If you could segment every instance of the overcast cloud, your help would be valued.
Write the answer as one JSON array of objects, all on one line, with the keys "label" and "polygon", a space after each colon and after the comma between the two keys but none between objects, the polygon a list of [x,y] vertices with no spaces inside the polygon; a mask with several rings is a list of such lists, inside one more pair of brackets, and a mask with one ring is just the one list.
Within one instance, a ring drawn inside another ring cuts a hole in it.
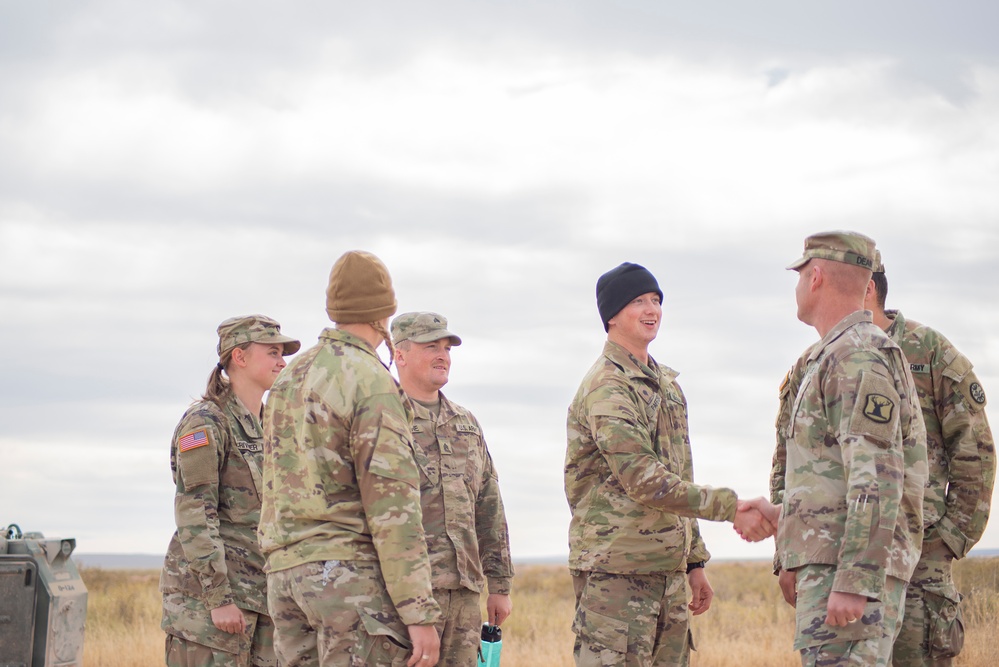
[{"label": "overcast cloud", "polygon": [[[641,262],[656,274],[665,292],[664,321],[652,355],[677,370],[688,399],[697,480],[750,495],[766,494],[777,387],[787,368],[817,334],[794,318],[794,274],[784,271],[808,234],[828,228],[856,228],[879,241],[891,281],[889,305],[941,330],[971,358],[987,391],[999,388],[999,158],[999,50],[993,35],[999,11],[992,3],[812,3],[512,2],[233,3],[0,2],[0,310],[6,315],[0,347],[0,523],[77,539],[80,552],[162,553],[173,530],[168,438],[187,404],[201,393],[215,358],[215,326],[230,315],[265,312],[308,347],[326,324],[323,293],[331,264],[345,249],[362,248],[379,254],[394,276],[401,309],[441,311],[466,343],[455,350],[447,394],[478,415],[498,465],[516,558],[566,555],[568,513],[562,489],[565,408],[604,340],[593,297],[596,277],[622,261]],[[769,557],[773,544],[744,546],[727,526],[703,524],[710,548],[719,557]],[[999,549],[999,528],[992,524],[979,547]]]}]

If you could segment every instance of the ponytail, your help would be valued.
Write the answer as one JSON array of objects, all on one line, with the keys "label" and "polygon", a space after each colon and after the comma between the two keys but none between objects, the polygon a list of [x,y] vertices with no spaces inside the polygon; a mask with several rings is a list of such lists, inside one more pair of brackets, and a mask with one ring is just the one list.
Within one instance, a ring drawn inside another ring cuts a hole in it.
[{"label": "ponytail", "polygon": [[395,349],[390,336],[383,325],[381,321],[378,321],[369,323],[374,330],[381,335],[387,346],[389,353],[389,366],[391,366],[394,359]]},{"label": "ponytail", "polygon": [[[228,352],[224,361],[220,360],[212,370],[209,376],[205,391],[201,400],[210,401],[221,407],[227,400],[232,390],[230,381],[223,375],[223,371],[228,367],[232,357],[232,351]],[[248,342],[237,346],[240,349],[245,350],[252,344]]]}]

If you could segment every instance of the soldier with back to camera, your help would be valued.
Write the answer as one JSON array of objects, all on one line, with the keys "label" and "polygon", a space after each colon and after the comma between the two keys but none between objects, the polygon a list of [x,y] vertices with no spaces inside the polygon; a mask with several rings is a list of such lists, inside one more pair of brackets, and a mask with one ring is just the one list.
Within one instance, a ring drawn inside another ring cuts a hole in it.
[{"label": "soldier with back to camera", "polygon": [[265,415],[263,497],[259,534],[266,560],[268,605],[275,622],[275,648],[282,665],[338,666],[343,665],[431,667],[438,662],[439,640],[434,627],[441,613],[431,594],[430,568],[421,517],[419,478],[411,436],[411,407],[375,349],[384,341],[392,351],[387,325],[396,308],[395,294],[386,266],[371,253],[351,250],[333,265],[327,289],[327,314],[336,326],[322,331],[318,343],[301,354],[282,373],[271,390]]}]

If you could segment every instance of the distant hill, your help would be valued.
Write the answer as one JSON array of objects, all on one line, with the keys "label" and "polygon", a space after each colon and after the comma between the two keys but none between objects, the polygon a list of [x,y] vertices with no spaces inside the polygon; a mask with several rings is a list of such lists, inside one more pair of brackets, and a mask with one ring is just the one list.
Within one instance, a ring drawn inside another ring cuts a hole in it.
[{"label": "distant hill", "polygon": [[162,567],[165,555],[139,554],[84,554],[76,553],[71,557],[78,565],[87,568],[96,568],[112,570],[157,570]]}]

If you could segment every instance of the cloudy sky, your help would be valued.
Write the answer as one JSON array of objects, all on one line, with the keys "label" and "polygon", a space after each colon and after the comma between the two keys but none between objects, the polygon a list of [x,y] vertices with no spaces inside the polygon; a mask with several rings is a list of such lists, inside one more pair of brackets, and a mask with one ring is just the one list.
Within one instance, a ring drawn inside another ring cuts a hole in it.
[{"label": "cloudy sky", "polygon": [[[184,408],[201,393],[215,359],[216,325],[231,315],[265,312],[309,346],[326,324],[323,293],[331,263],[346,249],[370,249],[391,268],[402,310],[437,310],[466,341],[454,353],[449,395],[479,416],[499,469],[516,559],[565,555],[569,517],[561,485],[566,406],[604,341],[593,298],[596,277],[622,261],[639,262],[655,272],[665,293],[664,322],[651,353],[676,371],[687,395],[697,480],[752,496],[766,494],[779,382],[786,369],[817,334],[794,318],[794,273],[784,271],[809,233],[841,227],[866,232],[880,243],[891,283],[889,305],[941,330],[972,359],[986,390],[999,391],[999,48],[993,34],[999,10],[989,2],[698,3],[562,1],[490,2],[0,2],[0,378],[0,523],[77,539],[79,552],[163,553],[173,528],[168,439]],[[717,557],[768,557],[772,544],[744,546],[725,524],[704,524],[709,546]],[[993,522],[979,548],[999,548],[999,522]]]}]

